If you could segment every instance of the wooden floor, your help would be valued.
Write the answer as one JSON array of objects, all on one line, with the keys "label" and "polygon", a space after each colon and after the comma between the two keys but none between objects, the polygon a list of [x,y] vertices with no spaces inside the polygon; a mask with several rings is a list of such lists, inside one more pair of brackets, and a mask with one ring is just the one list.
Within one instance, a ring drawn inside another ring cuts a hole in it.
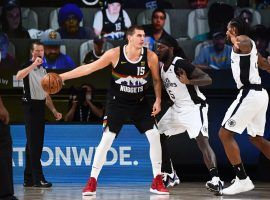
[{"label": "wooden floor", "polygon": [[170,195],[155,195],[149,192],[149,185],[144,183],[145,184],[138,184],[134,185],[126,184],[116,185],[118,184],[110,185],[98,185],[97,196],[82,197],[81,192],[83,185],[56,184],[50,189],[39,189],[29,188],[25,189],[20,185],[15,185],[15,195],[21,200],[80,200],[138,200],[165,200],[196,199],[202,200],[211,199],[235,199],[233,200],[247,199],[251,200],[252,199],[270,199],[270,183],[255,183],[256,188],[252,191],[232,196],[216,196],[211,193],[204,188],[204,183],[193,182],[180,183],[177,187],[170,189]]}]

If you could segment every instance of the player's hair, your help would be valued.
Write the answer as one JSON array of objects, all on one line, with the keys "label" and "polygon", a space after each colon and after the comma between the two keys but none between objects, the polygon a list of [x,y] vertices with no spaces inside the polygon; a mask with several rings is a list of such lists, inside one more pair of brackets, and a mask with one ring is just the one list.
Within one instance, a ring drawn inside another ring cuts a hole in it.
[{"label": "player's hair", "polygon": [[126,32],[126,36],[130,35],[131,37],[135,32],[135,30],[143,30],[145,29],[141,26],[137,25],[132,25],[132,26],[128,28]]},{"label": "player's hair", "polygon": [[242,19],[238,17],[239,18],[235,18],[231,19],[230,24],[232,26],[236,28],[237,28],[238,32],[238,35],[248,35],[249,33],[249,27],[247,23]]}]

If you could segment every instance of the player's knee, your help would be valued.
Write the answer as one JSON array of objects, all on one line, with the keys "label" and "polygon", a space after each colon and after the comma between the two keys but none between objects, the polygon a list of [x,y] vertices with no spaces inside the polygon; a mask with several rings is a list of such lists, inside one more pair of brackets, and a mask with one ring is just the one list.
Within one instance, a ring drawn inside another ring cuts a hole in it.
[{"label": "player's knee", "polygon": [[249,139],[250,142],[254,144],[259,144],[263,142],[263,137],[259,136],[254,137],[250,136]]},{"label": "player's knee", "polygon": [[147,131],[145,133],[149,141],[149,142],[153,140],[157,140],[160,141],[160,134],[158,130],[156,130],[158,129],[154,127],[154,128]]},{"label": "player's knee", "polygon": [[219,131],[219,136],[220,140],[224,141],[225,140],[229,139],[229,138],[233,137],[233,134],[229,131],[225,129],[222,127],[221,127]]}]

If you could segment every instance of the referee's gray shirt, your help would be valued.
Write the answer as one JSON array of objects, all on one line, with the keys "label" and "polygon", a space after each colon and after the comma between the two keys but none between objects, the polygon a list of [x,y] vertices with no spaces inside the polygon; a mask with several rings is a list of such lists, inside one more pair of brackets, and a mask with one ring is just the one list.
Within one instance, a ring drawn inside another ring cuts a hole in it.
[{"label": "referee's gray shirt", "polygon": [[[41,85],[41,80],[47,73],[45,69],[41,66],[34,68],[23,80],[24,85],[23,92],[23,99],[24,101],[37,100],[45,100],[46,96],[46,94],[42,88]],[[28,63],[23,66],[23,68],[25,68],[29,66],[34,62],[30,61]]]}]

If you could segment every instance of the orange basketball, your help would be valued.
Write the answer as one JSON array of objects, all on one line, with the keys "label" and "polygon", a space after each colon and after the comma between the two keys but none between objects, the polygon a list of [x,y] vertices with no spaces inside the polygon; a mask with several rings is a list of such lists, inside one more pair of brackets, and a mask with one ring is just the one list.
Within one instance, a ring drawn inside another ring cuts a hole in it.
[{"label": "orange basketball", "polygon": [[54,73],[49,73],[45,75],[41,81],[41,85],[45,92],[47,92],[49,94],[54,94],[60,91],[62,87],[63,83],[62,85],[62,80],[60,76],[58,74]]}]

